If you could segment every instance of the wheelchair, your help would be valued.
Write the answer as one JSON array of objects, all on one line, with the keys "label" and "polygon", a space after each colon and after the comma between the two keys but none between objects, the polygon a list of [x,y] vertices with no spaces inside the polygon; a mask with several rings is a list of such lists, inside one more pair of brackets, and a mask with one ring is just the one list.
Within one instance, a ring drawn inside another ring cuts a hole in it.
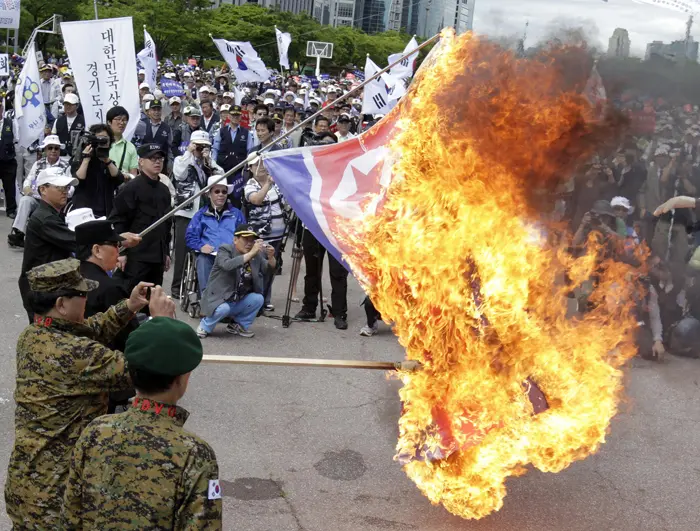
[{"label": "wheelchair", "polygon": [[193,251],[188,251],[185,260],[183,274],[180,285],[180,308],[192,318],[198,318],[200,314],[200,299],[199,290],[196,267],[196,253]]}]

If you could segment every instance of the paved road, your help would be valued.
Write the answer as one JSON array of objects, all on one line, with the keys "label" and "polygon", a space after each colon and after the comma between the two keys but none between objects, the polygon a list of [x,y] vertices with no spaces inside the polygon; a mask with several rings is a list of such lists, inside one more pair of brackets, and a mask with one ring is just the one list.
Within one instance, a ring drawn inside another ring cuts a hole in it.
[{"label": "paved road", "polygon": [[[183,404],[192,414],[186,427],[207,439],[217,452],[224,488],[224,529],[246,531],[400,531],[404,530],[553,531],[662,531],[697,531],[700,527],[700,362],[673,359],[661,366],[637,360],[629,372],[628,399],[621,414],[614,420],[608,442],[598,454],[556,475],[534,472],[508,482],[509,493],[502,511],[478,522],[464,521],[428,503],[392,459],[399,415],[398,383],[372,371],[221,366],[202,366],[195,371]],[[257,336],[251,340],[228,336],[222,329],[204,341],[207,353],[387,360],[401,360],[403,351],[385,324],[378,336],[363,339],[357,334],[363,320],[360,289],[353,281],[348,298],[350,306],[350,330],[337,331],[331,322],[294,324],[285,330],[279,321],[264,318],[252,326]],[[0,469],[2,484],[13,439],[14,348],[17,336],[26,323],[16,284],[22,253],[7,249],[3,240],[0,244],[0,427],[2,439]],[[273,301],[281,307],[286,294],[287,276],[276,280]],[[0,510],[0,530],[10,528],[2,506]],[[10,222],[0,217],[0,235],[9,232]]]}]

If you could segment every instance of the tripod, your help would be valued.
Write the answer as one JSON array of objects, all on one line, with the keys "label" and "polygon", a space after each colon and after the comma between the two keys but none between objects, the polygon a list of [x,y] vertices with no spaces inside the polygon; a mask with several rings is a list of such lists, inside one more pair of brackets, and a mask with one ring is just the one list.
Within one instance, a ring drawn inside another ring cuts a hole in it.
[{"label": "tripod", "polygon": [[[282,316],[266,315],[267,317],[275,319],[281,319],[283,328],[288,328],[293,320],[297,322],[324,322],[328,311],[324,308],[322,282],[319,286],[319,295],[320,315],[318,319],[292,319],[290,316],[292,302],[292,295],[295,280],[301,268],[301,260],[303,253],[302,237],[304,229],[300,219],[294,213],[292,218],[286,226],[279,252],[280,258],[284,251],[291,232],[291,227],[294,226],[294,236],[292,254],[292,264],[285,307],[285,311]],[[319,261],[318,277],[322,278],[323,263]],[[281,267],[281,260],[278,260],[278,267]],[[268,286],[268,290],[272,286]]]}]

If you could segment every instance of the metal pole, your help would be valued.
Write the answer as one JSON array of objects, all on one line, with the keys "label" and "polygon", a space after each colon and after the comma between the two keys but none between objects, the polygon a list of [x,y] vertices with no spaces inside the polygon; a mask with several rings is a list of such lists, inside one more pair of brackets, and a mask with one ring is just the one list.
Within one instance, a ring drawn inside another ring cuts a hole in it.
[{"label": "metal pole", "polygon": [[317,79],[320,75],[320,55],[317,55],[316,58],[316,66],[315,75]]},{"label": "metal pole", "polygon": [[250,153],[246,159],[224,174],[211,184],[202,189],[196,194],[174,208],[141,232],[139,235],[142,238],[159,226],[171,217],[178,211],[186,207],[198,198],[206,193],[220,182],[239,171],[250,161],[272,148],[273,145],[285,139],[295,132],[314,120],[329,108],[337,105],[359,91],[370,82],[387,72],[392,68],[397,65],[404,59],[414,54],[423,48],[433,43],[439,39],[441,35],[437,34],[422,43],[415,49],[401,56],[394,62],[382,69],[350,91],[332,102],[326,107],[320,109],[311,116],[307,118],[278,138],[257,152]]},{"label": "metal pole", "polygon": [[413,371],[421,368],[420,362],[413,360],[397,361],[399,362],[383,361],[346,360],[294,358],[284,357],[267,357],[220,355],[204,355],[202,361],[212,363],[248,365],[285,366],[321,368],[364,369],[377,370],[396,370]]},{"label": "metal pole", "polygon": [[98,18],[98,9],[97,0],[93,0],[94,7],[95,19],[96,21]]}]

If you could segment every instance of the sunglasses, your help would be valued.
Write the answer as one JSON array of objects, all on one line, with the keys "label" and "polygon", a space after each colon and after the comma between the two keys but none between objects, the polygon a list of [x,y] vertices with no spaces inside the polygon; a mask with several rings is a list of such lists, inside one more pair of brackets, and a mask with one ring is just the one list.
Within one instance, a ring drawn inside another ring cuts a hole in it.
[{"label": "sunglasses", "polygon": [[216,195],[228,195],[227,190],[212,190],[212,193]]},{"label": "sunglasses", "polygon": [[48,146],[45,148],[49,151],[60,151],[60,147],[56,146]]}]

